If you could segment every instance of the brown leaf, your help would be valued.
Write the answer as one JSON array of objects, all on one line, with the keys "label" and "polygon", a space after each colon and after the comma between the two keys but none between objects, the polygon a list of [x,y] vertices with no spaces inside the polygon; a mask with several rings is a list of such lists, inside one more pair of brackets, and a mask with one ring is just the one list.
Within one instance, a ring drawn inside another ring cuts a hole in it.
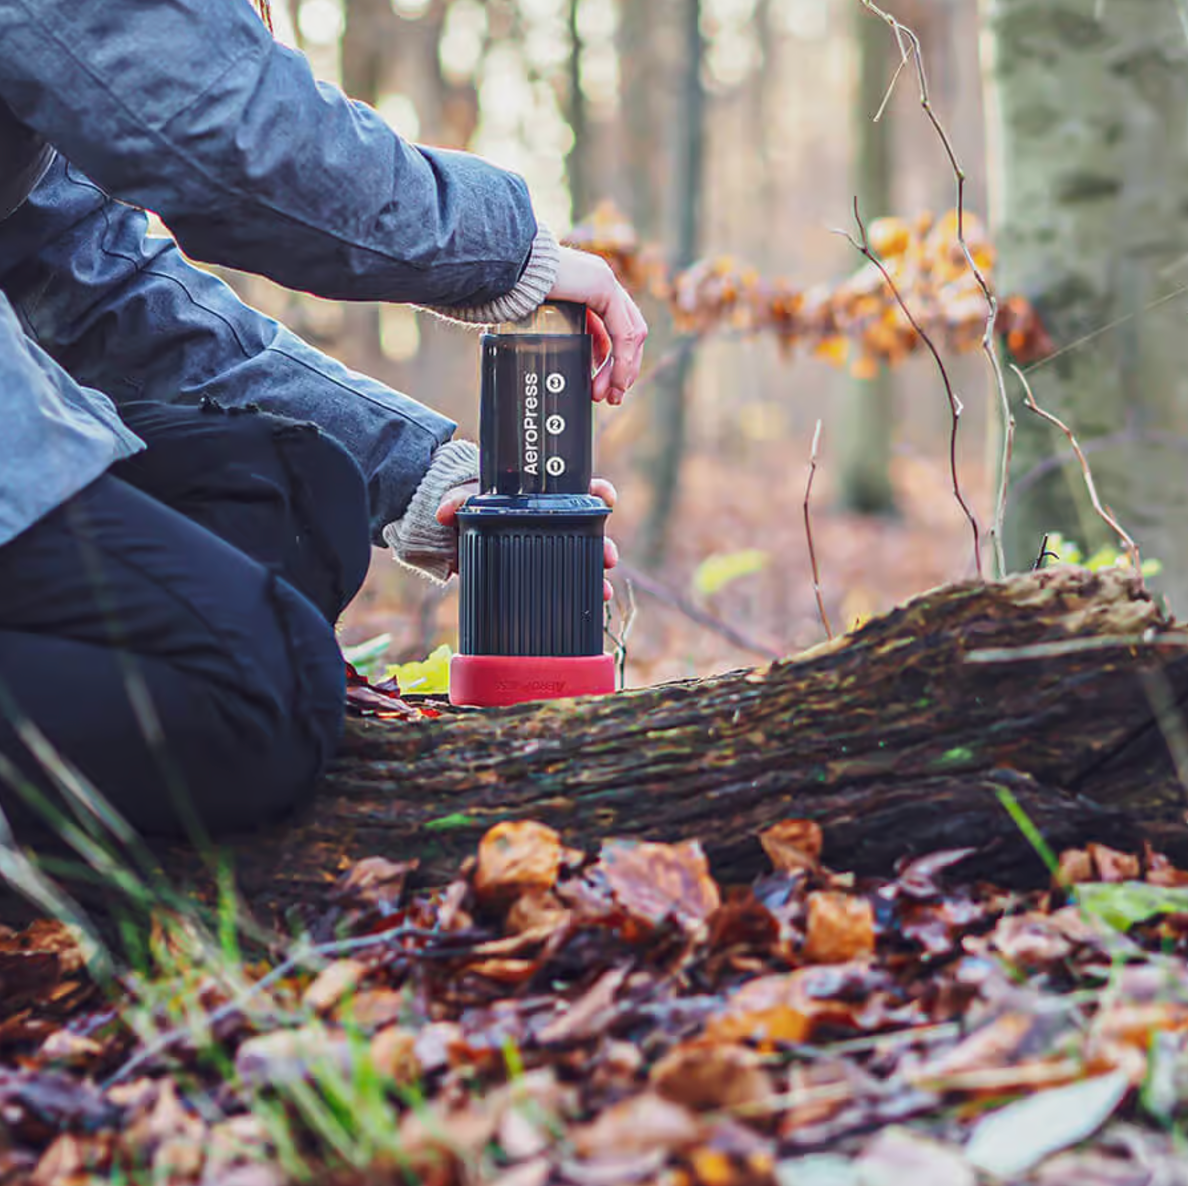
[{"label": "brown leaf", "polygon": [[415,1032],[393,1025],[377,1033],[371,1041],[370,1056],[375,1069],[382,1075],[400,1084],[413,1084],[422,1076],[422,1068],[416,1053],[417,1036]]},{"label": "brown leaf", "polygon": [[381,857],[375,856],[359,860],[339,878],[331,892],[331,900],[350,906],[374,910],[383,917],[396,913],[402,902],[408,878],[420,866],[417,860],[393,862]]},{"label": "brown leaf", "polygon": [[686,930],[702,927],[721,904],[720,890],[710,874],[708,862],[699,842],[687,841],[674,845],[637,841],[610,840],[604,843],[598,866],[618,903],[634,918],[656,928],[670,919]]},{"label": "brown leaf", "polygon": [[875,947],[874,916],[873,907],[867,899],[836,892],[815,892],[809,896],[806,935],[804,954],[806,959],[815,963],[843,963],[873,952]]},{"label": "brown leaf", "polygon": [[914,859],[907,863],[899,873],[894,884],[899,894],[918,899],[929,899],[941,897],[944,891],[937,881],[939,874],[976,852],[974,848],[957,849],[937,851]]},{"label": "brown leaf", "polygon": [[855,1026],[855,1011],[862,1006],[832,998],[839,991],[849,996],[867,987],[864,981],[865,968],[855,965],[852,971],[841,966],[800,968],[790,974],[765,976],[750,980],[729,996],[721,1009],[710,1017],[706,1025],[706,1037],[718,1042],[801,1043],[807,1041],[819,1024],[836,1024],[848,1027]]},{"label": "brown leaf", "polygon": [[605,1158],[620,1158],[660,1150],[670,1153],[689,1148],[697,1143],[702,1133],[701,1123],[691,1111],[649,1090],[623,1100],[603,1110],[592,1123],[575,1127],[570,1133],[573,1146],[580,1157],[590,1160]]},{"label": "brown leaf", "polygon": [[789,873],[817,869],[823,846],[823,834],[819,825],[813,821],[801,819],[788,819],[777,823],[760,834],[760,843],[776,871]]},{"label": "brown leaf", "polygon": [[392,1024],[400,1019],[406,1008],[405,998],[400,992],[390,989],[380,988],[360,992],[344,1001],[338,1011],[340,1019],[345,1021],[349,1018],[350,1022],[361,1030],[369,1032]]},{"label": "brown leaf", "polygon": [[572,920],[572,913],[561,902],[551,890],[529,890],[516,898],[508,912],[505,922],[506,929],[512,933],[535,932],[543,928],[555,932],[567,927]]},{"label": "brown leaf", "polygon": [[95,1039],[81,1035],[65,1029],[59,1029],[48,1037],[42,1044],[38,1051],[38,1059],[44,1062],[85,1069],[100,1060],[106,1053],[105,1047]]},{"label": "brown leaf", "polygon": [[879,1132],[868,1145],[858,1160],[856,1168],[863,1186],[902,1186],[906,1183],[916,1186],[975,1186],[976,1176],[958,1149],[931,1140],[902,1128],[892,1127]]},{"label": "brown leaf", "polygon": [[324,968],[307,988],[303,996],[303,1006],[319,1014],[329,1013],[355,988],[368,971],[367,965],[353,959],[341,959]]},{"label": "brown leaf", "polygon": [[488,830],[480,842],[473,884],[478,900],[493,903],[505,901],[529,890],[550,890],[556,882],[562,861],[563,847],[560,836],[555,830],[535,821],[504,821]]},{"label": "brown leaf", "polygon": [[1055,880],[1059,885],[1070,886],[1096,880],[1096,872],[1092,856],[1084,849],[1066,849],[1060,855]]},{"label": "brown leaf", "polygon": [[1109,883],[1116,883],[1139,879],[1140,874],[1140,862],[1137,856],[1124,853],[1101,844],[1092,843],[1087,846],[1088,853],[1098,873],[1099,880]]},{"label": "brown leaf", "polygon": [[582,1041],[600,1034],[615,1013],[615,999],[631,970],[627,965],[605,971],[587,991],[566,1009],[547,1023],[536,1037],[541,1044],[562,1044]]},{"label": "brown leaf", "polygon": [[651,1086],[663,1097],[697,1111],[736,1108],[771,1099],[775,1094],[774,1086],[759,1057],[755,1052],[739,1046],[718,1043],[702,1039],[680,1044],[653,1065],[650,1077]]}]

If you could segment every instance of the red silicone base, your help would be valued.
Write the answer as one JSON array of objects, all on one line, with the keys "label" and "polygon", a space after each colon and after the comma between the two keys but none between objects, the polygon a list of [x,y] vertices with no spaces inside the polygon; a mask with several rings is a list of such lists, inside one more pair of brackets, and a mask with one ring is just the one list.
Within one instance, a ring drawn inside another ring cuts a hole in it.
[{"label": "red silicone base", "polygon": [[470,655],[455,655],[451,661],[450,678],[450,700],[454,705],[474,707],[498,707],[533,701],[587,695],[606,694],[615,691],[615,668],[613,655],[606,654],[594,656],[553,657]]}]

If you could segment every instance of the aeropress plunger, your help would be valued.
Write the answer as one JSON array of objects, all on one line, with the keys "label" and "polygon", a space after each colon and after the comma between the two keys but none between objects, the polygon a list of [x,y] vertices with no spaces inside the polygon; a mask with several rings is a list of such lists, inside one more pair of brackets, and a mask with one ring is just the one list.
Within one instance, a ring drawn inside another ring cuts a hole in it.
[{"label": "aeropress plunger", "polygon": [[603,653],[603,546],[607,505],[589,493],[593,460],[592,345],[583,304],[559,302],[544,304],[526,321],[502,325],[481,338],[480,491],[459,510],[460,641],[450,671],[450,699],[456,705],[492,707],[534,700],[612,692],[615,685],[614,657]]}]

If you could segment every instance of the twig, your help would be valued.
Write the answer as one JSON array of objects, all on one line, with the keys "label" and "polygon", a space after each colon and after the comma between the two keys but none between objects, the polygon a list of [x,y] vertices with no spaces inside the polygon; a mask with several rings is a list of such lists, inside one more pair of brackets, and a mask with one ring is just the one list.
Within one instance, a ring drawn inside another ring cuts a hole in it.
[{"label": "twig", "polygon": [[697,606],[683,596],[630,565],[621,562],[617,571],[640,591],[673,608],[695,623],[721,636],[738,648],[771,660],[782,658],[781,653],[769,646],[750,637],[736,628]]},{"label": "twig", "polygon": [[1044,565],[1044,561],[1049,558],[1059,561],[1061,556],[1048,548],[1050,537],[1050,533],[1045,533],[1041,542],[1039,553],[1036,558],[1031,567],[1031,571],[1035,572],[1041,570]]},{"label": "twig", "polygon": [[912,312],[883,262],[871,249],[865,224],[860,213],[858,198],[854,198],[854,216],[861,238],[857,240],[849,231],[839,231],[861,254],[879,270],[898,304],[914,330],[931,354],[940,374],[949,403],[951,413],[950,454],[950,469],[953,494],[969,523],[972,530],[975,566],[978,579],[984,577],[981,553],[981,534],[976,516],[964,497],[960,485],[957,457],[958,428],[963,406],[955,392],[945,364],[934,342]]},{"label": "twig", "polygon": [[806,536],[812,572],[812,583],[819,614],[828,638],[832,640],[834,636],[826,610],[822,593],[819,570],[812,529],[810,508],[812,488],[817,468],[818,449],[822,430],[822,422],[819,418],[816,423],[811,449],[809,470],[804,497],[803,510]]},{"label": "twig", "polygon": [[[988,310],[981,345],[992,372],[1003,418],[1004,450],[1003,474],[996,503],[992,532],[999,577],[1005,575],[1005,557],[1002,540],[1007,488],[1006,475],[1009,465],[1014,429],[1002,366],[994,345],[994,333],[998,318],[998,302],[965,239],[965,191],[967,176],[958,159],[950,137],[933,109],[921,44],[915,32],[881,9],[871,0],[859,0],[866,9],[884,21],[893,32],[901,53],[901,62],[892,79],[877,118],[881,115],[901,74],[910,62],[914,65],[919,91],[920,104],[940,141],[954,174],[956,185],[957,240],[963,255],[986,301]],[[974,522],[975,545],[978,549],[978,576],[982,574],[977,528]]]},{"label": "twig", "polygon": [[1011,368],[1024,388],[1026,406],[1046,421],[1064,433],[1080,464],[1086,488],[1095,511],[1101,520],[1116,533],[1131,561],[1140,589],[1145,589],[1141,568],[1141,560],[1138,546],[1109,510],[1102,505],[1098,496],[1088,461],[1070,428],[1058,417],[1040,407],[1036,401],[1027,378],[1017,365],[1011,363]]},{"label": "twig", "polygon": [[992,534],[994,542],[995,556],[998,579],[1003,579],[1006,575],[1005,547],[1003,538],[1006,507],[1016,426],[1016,421],[1010,409],[1009,401],[1004,387],[1000,389],[1000,398],[1004,427],[998,490],[996,496]]},{"label": "twig", "polygon": [[625,577],[625,584],[627,592],[626,610],[621,609],[617,594],[614,603],[620,614],[623,623],[617,635],[612,630],[610,624],[610,606],[607,607],[604,629],[605,634],[615,646],[615,651],[619,690],[626,688],[626,668],[628,660],[628,642],[637,614],[638,606],[635,598],[633,581]]}]

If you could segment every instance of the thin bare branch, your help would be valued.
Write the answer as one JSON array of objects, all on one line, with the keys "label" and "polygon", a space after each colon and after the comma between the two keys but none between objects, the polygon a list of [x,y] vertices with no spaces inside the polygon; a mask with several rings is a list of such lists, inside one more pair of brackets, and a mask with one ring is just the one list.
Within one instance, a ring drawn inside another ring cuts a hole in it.
[{"label": "thin bare branch", "polygon": [[950,470],[953,494],[971,526],[976,574],[980,580],[984,576],[981,552],[981,533],[977,518],[961,490],[957,457],[958,429],[963,406],[953,387],[947,368],[935,343],[911,310],[885,265],[870,246],[866,227],[860,212],[858,198],[854,198],[854,216],[861,238],[857,239],[848,231],[839,231],[862,255],[878,269],[903,313],[934,359],[945,389],[951,410],[950,457]]},{"label": "thin bare branch", "polygon": [[619,691],[626,687],[626,667],[629,655],[628,646],[631,632],[637,616],[638,608],[632,579],[625,578],[626,596],[625,607],[620,601],[617,590],[613,604],[619,614],[622,624],[617,634],[613,630],[611,624],[611,606],[607,605],[604,632],[615,648],[615,656]]},{"label": "thin bare branch", "polygon": [[1143,584],[1140,553],[1137,544],[1108,509],[1101,504],[1087,458],[1071,430],[1060,418],[1040,407],[1036,401],[1028,380],[1020,368],[1012,363],[1011,368],[1024,388],[1026,406],[1032,411],[1064,433],[1080,464],[1086,488],[1093,507],[1099,518],[1116,533],[1130,559],[1141,588]]},{"label": "thin bare branch", "polygon": [[621,561],[616,571],[625,579],[630,581],[636,589],[673,608],[693,622],[722,637],[738,648],[770,660],[782,657],[781,652],[753,638],[701,608],[680,594],[639,570]]},{"label": "thin bare branch", "polygon": [[1006,577],[1006,564],[1003,538],[1005,514],[1016,425],[1004,387],[1000,392],[1000,404],[1004,429],[1004,436],[1001,452],[999,482],[996,497],[992,533],[994,544],[995,558],[998,580]]},{"label": "thin bare branch", "polygon": [[809,470],[806,485],[803,508],[806,537],[811,565],[813,588],[820,617],[828,638],[833,639],[834,635],[825,606],[822,591],[817,557],[813,537],[810,508],[812,489],[817,467],[818,451],[822,429],[822,422],[819,418],[816,423],[811,449]]},{"label": "thin bare branch", "polygon": [[[878,115],[882,113],[903,70],[912,64],[917,78],[920,104],[941,143],[955,177],[956,191],[957,242],[987,304],[987,315],[981,341],[981,348],[990,367],[999,400],[1002,417],[1004,473],[1009,466],[1009,453],[1013,445],[1014,422],[1011,417],[1004,375],[994,340],[999,308],[998,301],[969,247],[965,235],[965,190],[967,178],[948,133],[933,109],[921,43],[915,32],[870,0],[860,0],[864,7],[887,24],[895,36],[902,57]],[[998,575],[1005,575],[1005,559],[1002,541],[1003,522],[1005,515],[1006,479],[1000,482],[992,529]],[[978,574],[982,572],[979,549]]]}]

